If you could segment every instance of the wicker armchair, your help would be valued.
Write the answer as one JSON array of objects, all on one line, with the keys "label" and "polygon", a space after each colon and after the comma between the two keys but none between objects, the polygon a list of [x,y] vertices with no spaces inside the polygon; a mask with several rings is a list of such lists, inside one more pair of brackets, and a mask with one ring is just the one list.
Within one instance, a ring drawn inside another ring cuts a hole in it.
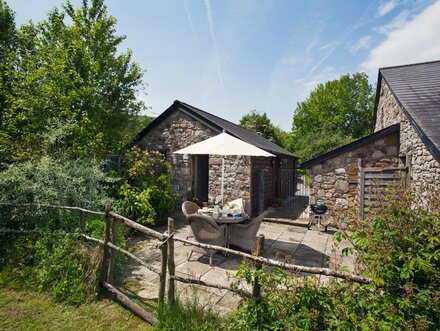
[{"label": "wicker armchair", "polygon": [[[226,225],[218,225],[214,220],[209,217],[202,215],[189,215],[187,218],[196,240],[201,243],[220,246],[226,246]],[[191,257],[193,252],[203,253],[201,254],[209,255],[210,260],[210,266],[212,266],[212,256],[216,251],[212,249],[208,249],[197,247],[193,247],[191,252],[188,258],[188,261]]]},{"label": "wicker armchair", "polygon": [[248,223],[242,224],[231,224],[229,230],[229,244],[233,245],[250,252],[254,249],[256,239],[256,235],[263,220],[263,217],[260,217],[253,220]]},{"label": "wicker armchair", "polygon": [[[186,201],[182,203],[182,211],[188,222],[188,216],[196,213],[200,208],[198,205],[193,202],[189,201]],[[188,231],[186,239],[191,238],[189,237],[194,237],[191,227],[188,227]]]}]

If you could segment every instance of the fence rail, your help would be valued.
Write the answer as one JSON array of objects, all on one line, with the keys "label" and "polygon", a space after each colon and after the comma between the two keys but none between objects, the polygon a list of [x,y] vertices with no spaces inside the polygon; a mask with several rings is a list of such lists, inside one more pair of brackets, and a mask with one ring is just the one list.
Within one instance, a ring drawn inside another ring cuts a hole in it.
[{"label": "fence rail", "polygon": [[[75,207],[32,204],[11,204],[1,203],[0,206],[21,207],[25,208],[34,207],[80,211],[80,227],[84,226],[84,214],[105,216],[105,223],[104,240],[92,237],[83,233],[79,234],[84,239],[95,242],[104,247],[101,269],[101,286],[114,295],[116,299],[150,324],[156,323],[157,319],[109,283],[113,280],[113,273],[115,260],[114,255],[116,251],[121,253],[137,262],[160,276],[158,299],[160,304],[164,302],[167,279],[168,281],[168,301],[172,303],[175,299],[175,281],[230,290],[248,298],[258,299],[260,295],[260,286],[258,279],[254,279],[253,289],[252,293],[242,290],[200,280],[181,277],[175,275],[174,253],[174,240],[198,247],[210,249],[241,257],[255,262],[256,268],[261,268],[262,265],[274,266],[282,269],[304,273],[323,275],[329,276],[363,284],[368,284],[373,281],[369,278],[347,272],[326,268],[300,266],[260,256],[264,242],[264,236],[260,235],[257,241],[257,247],[253,255],[224,247],[206,244],[181,238],[174,235],[174,222],[173,218],[168,218],[168,233],[160,233],[114,212],[107,205],[105,212],[92,211],[81,207]],[[135,255],[116,245],[116,224],[118,220],[130,227],[159,241],[158,246],[161,250],[161,270],[157,270]],[[37,231],[6,229],[0,229],[0,233],[18,234],[41,233],[43,232]]]}]

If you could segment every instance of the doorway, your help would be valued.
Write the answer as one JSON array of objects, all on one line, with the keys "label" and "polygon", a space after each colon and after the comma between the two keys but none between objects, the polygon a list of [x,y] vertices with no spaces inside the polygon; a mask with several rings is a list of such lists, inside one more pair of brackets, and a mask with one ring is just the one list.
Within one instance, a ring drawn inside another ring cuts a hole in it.
[{"label": "doorway", "polygon": [[199,202],[208,202],[208,194],[209,172],[209,155],[196,155],[194,159],[194,197],[196,197]]}]

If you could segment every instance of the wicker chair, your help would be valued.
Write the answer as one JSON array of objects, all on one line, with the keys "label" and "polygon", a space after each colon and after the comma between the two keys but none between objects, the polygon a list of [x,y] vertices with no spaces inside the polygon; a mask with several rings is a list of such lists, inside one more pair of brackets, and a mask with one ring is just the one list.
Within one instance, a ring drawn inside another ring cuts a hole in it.
[{"label": "wicker chair", "polygon": [[[218,225],[214,220],[209,217],[202,215],[189,215],[187,218],[196,240],[201,243],[220,246],[226,246],[226,225]],[[211,249],[207,249],[198,247],[193,247],[191,252],[188,258],[189,261],[193,252],[203,253],[201,254],[209,255],[210,260],[210,266],[212,266],[212,256],[216,251]]]},{"label": "wicker chair", "polygon": [[258,217],[248,223],[242,224],[231,224],[229,230],[229,244],[233,245],[250,252],[254,249],[256,239],[256,235],[263,220],[263,217]]},{"label": "wicker chair", "polygon": [[[188,216],[196,213],[200,208],[198,205],[193,202],[189,201],[186,201],[182,203],[182,211],[186,218],[188,223]],[[188,231],[186,239],[191,238],[189,237],[194,237],[191,227],[188,227]]]}]

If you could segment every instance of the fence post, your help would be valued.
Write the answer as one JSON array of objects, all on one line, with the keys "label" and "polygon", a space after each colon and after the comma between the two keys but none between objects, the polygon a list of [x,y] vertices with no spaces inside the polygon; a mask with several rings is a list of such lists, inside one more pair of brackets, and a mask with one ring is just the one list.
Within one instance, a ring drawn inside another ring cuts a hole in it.
[{"label": "fence post", "polygon": [[159,296],[159,304],[163,304],[165,295],[166,278],[167,262],[167,251],[168,247],[166,239],[165,238],[160,247],[161,247],[161,270],[159,278],[160,280],[158,298]]},{"label": "fence post", "polygon": [[173,236],[168,240],[168,270],[169,274],[168,291],[168,300],[169,304],[173,303],[175,299],[175,280],[171,277],[175,276],[175,271],[174,248],[174,239],[173,235],[174,231],[174,221],[173,219],[169,217],[168,220],[168,234]]},{"label": "fence post", "polygon": [[358,177],[359,183],[358,181],[359,189],[359,201],[360,219],[363,220],[364,218],[365,198],[365,171],[362,165],[362,159],[358,158]]},{"label": "fence post", "polygon": [[[80,227],[81,233],[85,233],[85,228],[84,213],[81,209],[79,213],[80,219]],[[84,201],[80,201],[80,205],[79,203],[80,208],[84,209]]]},{"label": "fence post", "polygon": [[[110,251],[110,261],[108,271],[108,279],[109,283],[113,283],[114,279],[114,270],[116,255],[116,250],[112,248]],[[116,245],[117,235],[117,219],[113,217],[112,220],[111,242],[114,245]]]},{"label": "fence post", "polygon": [[103,251],[103,257],[101,265],[101,280],[102,282],[107,281],[108,271],[108,267],[109,249],[108,244],[110,237],[110,214],[109,214],[111,209],[110,205],[106,205],[105,210],[105,233]]},{"label": "fence post", "polygon": [[[258,277],[254,277],[254,281],[252,293],[252,297],[256,300],[259,300],[261,295],[261,285],[258,280]],[[257,239],[256,246],[254,253],[257,256],[261,256],[264,248],[264,242],[265,238],[263,234],[260,234]],[[262,263],[260,262],[256,262],[256,271],[258,271],[262,269]]]}]

